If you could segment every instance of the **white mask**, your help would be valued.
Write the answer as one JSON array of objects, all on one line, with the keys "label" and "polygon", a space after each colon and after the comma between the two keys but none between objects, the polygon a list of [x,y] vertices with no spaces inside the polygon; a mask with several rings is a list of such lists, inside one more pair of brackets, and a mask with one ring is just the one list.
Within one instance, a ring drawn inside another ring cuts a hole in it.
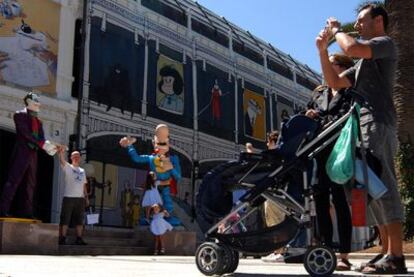
[{"label": "white mask", "polygon": [[40,108],[40,104],[41,105],[38,101],[34,101],[30,99],[27,99],[27,107],[26,107],[27,109],[35,112],[39,112]]}]

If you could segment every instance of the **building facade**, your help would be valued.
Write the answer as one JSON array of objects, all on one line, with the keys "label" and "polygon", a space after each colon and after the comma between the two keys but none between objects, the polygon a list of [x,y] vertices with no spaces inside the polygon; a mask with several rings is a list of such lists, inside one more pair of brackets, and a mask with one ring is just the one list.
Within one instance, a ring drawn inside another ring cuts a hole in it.
[{"label": "building facade", "polygon": [[[321,80],[320,76],[305,65],[191,0],[88,0],[85,8],[76,0],[57,1],[43,0],[42,5],[51,5],[56,9],[58,29],[55,35],[47,35],[45,39],[52,51],[55,45],[57,60],[56,72],[49,66],[46,70],[46,75],[52,78],[48,87],[39,81],[42,86],[15,84],[7,80],[0,86],[1,110],[1,127],[6,132],[13,132],[12,113],[21,107],[26,87],[33,87],[42,93],[44,105],[41,114],[51,139],[81,150],[87,164],[89,175],[95,177],[94,200],[96,208],[104,207],[103,224],[121,225],[125,193],[130,190],[139,192],[144,179],[146,168],[132,163],[124,150],[119,147],[118,140],[125,135],[137,136],[137,150],[142,153],[151,153],[154,127],[160,123],[167,123],[170,127],[172,149],[180,158],[184,179],[179,185],[179,197],[183,198],[186,191],[194,195],[196,179],[213,166],[221,162],[236,158],[247,142],[251,142],[256,149],[265,149],[266,132],[279,127],[282,120],[293,114],[297,109],[306,105],[311,91]],[[51,221],[56,222],[61,198],[61,174],[56,160],[50,161],[53,172],[51,183]],[[30,0],[19,0],[23,9],[30,8]]]}]

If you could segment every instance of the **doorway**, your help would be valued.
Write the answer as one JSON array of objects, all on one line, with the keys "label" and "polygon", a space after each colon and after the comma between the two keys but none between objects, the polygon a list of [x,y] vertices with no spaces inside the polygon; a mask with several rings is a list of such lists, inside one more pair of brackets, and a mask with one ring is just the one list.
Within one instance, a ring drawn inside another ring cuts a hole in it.
[{"label": "doorway", "polygon": [[[53,193],[53,181],[54,159],[43,151],[38,151],[37,187],[36,187],[33,201],[34,207],[34,216],[44,222],[49,223],[51,219],[51,208]],[[7,180],[11,157],[13,152],[16,139],[16,133],[6,130],[0,129],[0,193],[1,193],[3,186]],[[13,203],[11,213],[17,209],[15,203]]]}]

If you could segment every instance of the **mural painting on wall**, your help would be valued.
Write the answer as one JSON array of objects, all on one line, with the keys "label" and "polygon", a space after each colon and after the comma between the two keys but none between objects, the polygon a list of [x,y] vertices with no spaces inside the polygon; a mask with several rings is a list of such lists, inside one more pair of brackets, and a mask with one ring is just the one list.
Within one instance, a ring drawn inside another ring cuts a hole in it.
[{"label": "mural painting on wall", "polygon": [[217,135],[217,128],[228,130],[230,134],[230,138],[233,135],[235,115],[234,110],[234,82],[229,79],[227,73],[217,74],[214,72],[205,71],[199,68],[197,75],[198,107],[199,112],[198,112],[200,123],[200,129],[208,132],[210,131],[215,135]]},{"label": "mural painting on wall", "polygon": [[245,136],[250,137],[257,140],[265,141],[266,137],[266,109],[264,96],[244,88],[243,99],[244,125],[244,132]]},{"label": "mural painting on wall", "polygon": [[121,208],[122,226],[129,227],[136,226],[138,223],[140,215],[142,194],[146,178],[147,171],[145,170],[134,169],[120,166],[118,168],[119,198],[118,196],[119,207]]},{"label": "mural painting on wall", "polygon": [[101,32],[101,19],[96,18],[92,18],[90,50],[90,81],[89,98],[94,101],[106,105],[106,112],[117,107],[123,115],[127,110],[132,119],[134,114],[140,112],[140,95],[142,91],[142,79],[144,51],[142,46],[137,46],[133,40],[133,33],[123,28],[107,23],[105,32]]},{"label": "mural painting on wall", "polygon": [[28,88],[32,88],[45,93],[52,94],[56,94],[56,78],[58,54],[60,13],[60,5],[51,0],[20,0],[10,1],[0,0],[0,82],[11,84]]},{"label": "mural painting on wall", "polygon": [[179,114],[183,114],[184,110],[184,89],[183,68],[183,64],[168,58],[163,55],[159,55],[157,66],[157,81],[156,104],[158,108],[172,113]]},{"label": "mural painting on wall", "polygon": [[102,185],[95,188],[95,204],[96,208],[100,208],[102,196],[103,196],[103,208],[117,208],[118,184],[118,166],[110,164],[105,164],[105,176],[102,176],[103,172],[103,168],[104,164],[102,162],[94,161],[90,161],[94,168],[94,176],[97,182]]},{"label": "mural painting on wall", "polygon": [[125,109],[131,110],[131,118],[133,115],[132,108],[127,108],[131,100],[131,90],[130,85],[129,74],[128,70],[123,67],[119,62],[110,66],[109,67],[104,78],[104,95],[110,98],[107,104],[107,111],[111,109],[115,101],[111,98],[117,98],[121,99],[119,107],[123,114]]},{"label": "mural painting on wall", "polygon": [[280,129],[280,126],[282,122],[286,122],[294,113],[293,105],[291,104],[286,104],[289,102],[288,100],[284,101],[280,101],[280,99],[278,99],[277,106],[277,115],[278,129]]}]

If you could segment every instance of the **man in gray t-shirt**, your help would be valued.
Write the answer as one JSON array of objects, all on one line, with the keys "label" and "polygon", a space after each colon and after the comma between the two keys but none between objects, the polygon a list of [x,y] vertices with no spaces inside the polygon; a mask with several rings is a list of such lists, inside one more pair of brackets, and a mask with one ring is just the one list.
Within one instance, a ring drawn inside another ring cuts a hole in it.
[{"label": "man in gray t-shirt", "polygon": [[380,124],[386,125],[392,128],[396,127],[396,114],[392,98],[394,79],[397,63],[397,53],[395,44],[389,36],[379,36],[363,42],[371,48],[372,55],[371,59],[362,58],[354,66],[342,74],[353,81],[353,86],[367,101],[370,105],[370,109],[362,107],[361,114],[361,123],[365,123],[369,121],[374,121]]},{"label": "man in gray t-shirt", "polygon": [[[353,87],[368,101],[368,106],[361,109],[361,117],[360,121],[363,143],[380,162],[382,168],[380,177],[389,190],[380,199],[370,201],[369,208],[371,219],[368,223],[379,227],[382,244],[382,252],[373,259],[362,269],[363,273],[388,274],[401,274],[407,272],[402,249],[402,223],[404,219],[403,210],[395,176],[394,159],[397,150],[396,127],[396,114],[393,102],[392,94],[394,82],[394,77],[397,65],[397,52],[393,41],[387,36],[385,31],[388,21],[387,13],[383,7],[373,4],[368,4],[360,9],[357,20],[354,26],[363,40],[356,40],[341,31],[339,22],[334,18],[328,18],[326,28],[321,31],[316,41],[320,56],[321,65],[325,79],[329,87],[337,89],[349,87]],[[329,41],[333,36],[345,54],[351,57],[360,58],[359,62],[352,68],[337,76],[330,63],[327,49]]]}]

